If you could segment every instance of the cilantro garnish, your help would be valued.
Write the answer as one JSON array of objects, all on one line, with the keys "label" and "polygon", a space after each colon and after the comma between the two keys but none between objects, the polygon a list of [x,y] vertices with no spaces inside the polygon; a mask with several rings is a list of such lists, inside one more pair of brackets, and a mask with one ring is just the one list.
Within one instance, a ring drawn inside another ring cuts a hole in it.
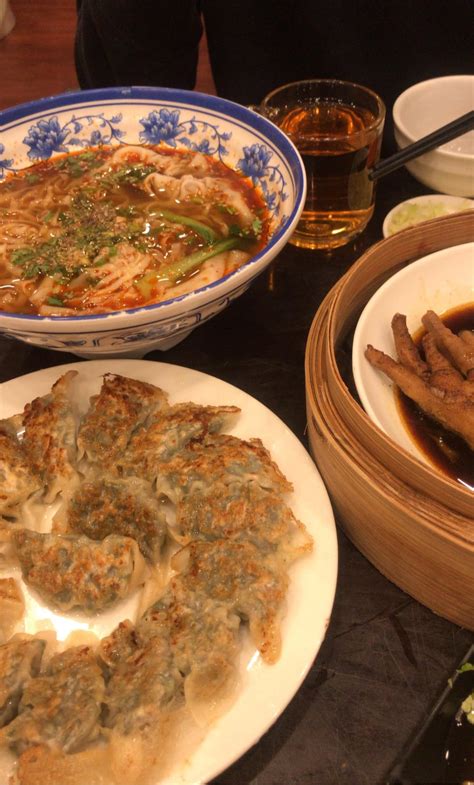
[{"label": "cilantro garnish", "polygon": [[249,226],[242,227],[237,224],[230,225],[229,229],[229,233],[231,236],[240,237],[246,239],[259,239],[261,235],[262,229],[262,223],[261,219],[255,218]]},{"label": "cilantro garnish", "polygon": [[91,169],[101,165],[102,161],[97,152],[87,151],[74,155],[70,155],[57,159],[53,166],[57,171],[65,171],[70,176],[74,178],[78,178]]},{"label": "cilantro garnish", "polygon": [[110,187],[118,186],[127,184],[130,185],[135,185],[141,182],[150,174],[156,171],[156,166],[139,163],[138,164],[128,165],[120,169],[105,174],[99,177],[101,184]]},{"label": "cilantro garnish", "polygon": [[65,305],[61,298],[57,296],[49,296],[46,300],[46,304],[53,306],[65,307]]},{"label": "cilantro garnish", "polygon": [[[99,267],[111,260],[119,252],[117,247],[121,242],[126,242],[145,252],[147,247],[143,232],[143,223],[137,220],[133,210],[128,213],[128,217],[123,226],[117,226],[118,209],[123,213],[123,208],[118,208],[110,201],[95,202],[87,193],[81,190],[76,193],[67,209],[63,209],[57,216],[57,222],[60,226],[57,235],[37,244],[14,250],[11,255],[12,264],[22,269],[22,278],[31,279],[40,276],[50,276],[63,283],[70,281],[91,265]],[[50,223],[53,228],[54,224],[50,218]]]}]

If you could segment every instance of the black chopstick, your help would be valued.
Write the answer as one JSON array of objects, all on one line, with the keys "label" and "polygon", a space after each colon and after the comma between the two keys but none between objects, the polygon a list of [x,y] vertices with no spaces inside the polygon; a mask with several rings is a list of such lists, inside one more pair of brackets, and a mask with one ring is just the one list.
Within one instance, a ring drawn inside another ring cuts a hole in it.
[{"label": "black chopstick", "polygon": [[392,156],[375,164],[369,175],[369,179],[376,180],[400,167],[405,163],[465,133],[470,130],[474,129],[474,110],[472,110],[401,150]]}]

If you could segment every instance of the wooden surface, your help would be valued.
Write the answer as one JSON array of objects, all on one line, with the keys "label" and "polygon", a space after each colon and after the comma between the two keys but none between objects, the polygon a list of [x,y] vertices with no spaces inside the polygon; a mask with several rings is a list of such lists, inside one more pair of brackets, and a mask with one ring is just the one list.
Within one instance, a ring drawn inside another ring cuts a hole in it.
[{"label": "wooden surface", "polygon": [[[339,550],[339,578],[332,619],[320,653],[296,696],[264,737],[236,763],[216,779],[213,785],[383,785],[396,758],[412,738],[473,639],[470,632],[437,616],[385,578],[348,540],[341,525],[338,530]],[[195,330],[186,340],[166,353],[154,352],[145,358],[201,370],[243,389],[274,411],[308,448],[305,402],[304,356],[308,333],[316,311],[327,293],[359,257],[381,237],[382,218],[398,201],[426,192],[404,169],[380,180],[375,215],[364,234],[348,246],[331,253],[304,251],[288,245],[246,293],[220,315]],[[77,86],[71,59],[75,0],[12,0],[18,23],[11,35],[0,42],[0,103],[4,106]],[[0,382],[40,369],[71,362],[72,355],[35,348],[0,337]],[[202,90],[212,83],[199,81],[197,87]]]},{"label": "wooden surface", "polygon": [[[11,33],[0,41],[0,110],[21,103],[79,87],[75,72],[73,50],[76,14],[75,10],[76,6],[75,0],[11,0],[11,6],[17,22]],[[205,36],[201,42],[196,89],[206,93],[215,94],[215,89],[210,68]]]}]

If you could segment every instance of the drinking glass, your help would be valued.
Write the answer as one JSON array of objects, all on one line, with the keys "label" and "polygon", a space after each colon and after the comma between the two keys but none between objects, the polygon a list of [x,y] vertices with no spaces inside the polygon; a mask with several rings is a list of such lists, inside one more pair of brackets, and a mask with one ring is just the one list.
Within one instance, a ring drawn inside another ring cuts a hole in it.
[{"label": "drinking glass", "polygon": [[280,127],[294,143],[302,156],[307,176],[307,197],[303,213],[289,243],[311,249],[329,249],[346,244],[365,228],[374,211],[375,184],[369,177],[370,170],[379,158],[386,107],[379,96],[371,90],[358,84],[332,79],[311,79],[288,84],[274,90],[265,97],[259,108],[260,112]]}]

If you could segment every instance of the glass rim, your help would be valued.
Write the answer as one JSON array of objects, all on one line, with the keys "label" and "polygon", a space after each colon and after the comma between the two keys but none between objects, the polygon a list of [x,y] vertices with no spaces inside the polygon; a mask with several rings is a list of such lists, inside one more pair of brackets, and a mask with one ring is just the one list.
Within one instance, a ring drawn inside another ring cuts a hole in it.
[{"label": "glass rim", "polygon": [[[383,125],[386,115],[386,106],[383,100],[375,91],[370,88],[355,82],[331,78],[316,78],[308,79],[298,80],[281,85],[275,88],[264,97],[260,103],[260,107],[263,112],[269,107],[269,101],[279,93],[285,90],[302,85],[316,85],[316,84],[328,86],[333,85],[335,86],[356,89],[375,99],[378,108],[378,112],[373,121],[362,130],[351,134],[347,134],[345,138],[352,138],[355,136],[375,130]],[[330,139],[333,137],[329,136],[324,138]]]}]

